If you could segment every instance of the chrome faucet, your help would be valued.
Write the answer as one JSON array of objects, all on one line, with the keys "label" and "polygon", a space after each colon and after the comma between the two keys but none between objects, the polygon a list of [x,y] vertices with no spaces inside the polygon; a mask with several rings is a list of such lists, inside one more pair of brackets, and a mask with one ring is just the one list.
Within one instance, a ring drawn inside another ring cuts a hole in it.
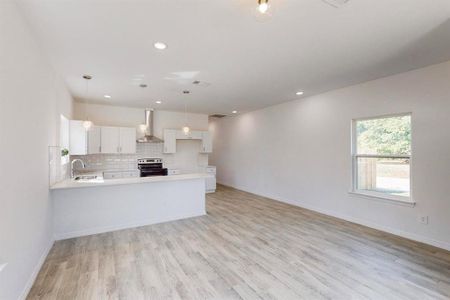
[{"label": "chrome faucet", "polygon": [[74,165],[76,162],[80,162],[82,164],[82,168],[85,168],[85,163],[80,159],[73,159],[71,163],[71,178],[74,178]]}]

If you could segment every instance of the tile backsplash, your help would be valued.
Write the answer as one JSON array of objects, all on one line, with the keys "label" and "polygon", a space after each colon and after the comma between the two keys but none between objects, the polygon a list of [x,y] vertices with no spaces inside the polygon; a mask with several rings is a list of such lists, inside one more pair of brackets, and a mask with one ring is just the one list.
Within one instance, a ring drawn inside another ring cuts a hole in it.
[{"label": "tile backsplash", "polygon": [[[199,153],[195,143],[191,143],[187,146],[180,145],[180,150],[184,150],[179,153],[173,154],[163,154],[163,143],[137,143],[136,154],[101,154],[79,155],[71,155],[70,160],[78,158],[84,161],[86,168],[82,171],[81,164],[76,163],[74,167],[75,171],[81,171],[86,172],[95,171],[118,170],[137,170],[137,158],[162,158],[164,163],[164,167],[186,169],[182,171],[195,171],[195,168],[205,166],[208,164],[208,155]],[[186,164],[185,160],[189,160]],[[186,155],[187,153],[191,155]]]}]

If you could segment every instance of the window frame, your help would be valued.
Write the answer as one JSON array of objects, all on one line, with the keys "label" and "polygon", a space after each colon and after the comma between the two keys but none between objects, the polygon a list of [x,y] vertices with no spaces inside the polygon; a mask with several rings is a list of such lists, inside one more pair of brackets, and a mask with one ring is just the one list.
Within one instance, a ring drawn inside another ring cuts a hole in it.
[{"label": "window frame", "polygon": [[[358,118],[352,119],[351,126],[351,160],[352,168],[351,188],[350,193],[365,196],[372,198],[387,200],[402,203],[414,205],[413,196],[413,153],[412,149],[413,139],[413,119],[411,111],[406,113],[400,113]],[[409,116],[411,120],[411,155],[388,155],[366,154],[357,154],[357,134],[356,125],[358,121],[362,121],[395,117],[401,117],[404,116]],[[409,159],[410,173],[409,172],[410,188],[410,195],[408,196],[393,195],[375,191],[368,191],[357,189],[358,171],[358,158],[399,158]]]}]

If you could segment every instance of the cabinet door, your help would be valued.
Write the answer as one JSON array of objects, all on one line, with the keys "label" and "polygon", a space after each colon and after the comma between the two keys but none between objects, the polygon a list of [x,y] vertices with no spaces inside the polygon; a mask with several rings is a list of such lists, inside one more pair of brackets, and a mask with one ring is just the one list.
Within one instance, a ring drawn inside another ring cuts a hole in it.
[{"label": "cabinet door", "polygon": [[119,152],[127,154],[136,153],[136,129],[134,128],[119,128],[120,136],[120,143]]},{"label": "cabinet door", "polygon": [[201,140],[202,138],[202,131],[191,131],[190,138],[192,139]]},{"label": "cabinet door", "polygon": [[87,132],[87,153],[90,154],[94,154],[101,153],[101,127],[95,126],[94,126],[88,131]]},{"label": "cabinet door", "polygon": [[87,154],[87,134],[86,130],[83,126],[83,121],[74,120],[70,120],[69,129],[70,140],[69,145],[69,151],[70,155],[83,155]]},{"label": "cabinet door", "polygon": [[119,127],[101,127],[101,147],[102,153],[119,153],[120,141],[119,131]]},{"label": "cabinet door", "polygon": [[206,131],[202,133],[202,139],[201,152],[204,153],[211,153],[212,151],[212,141],[210,133],[207,131]]},{"label": "cabinet door", "polygon": [[206,191],[215,191],[216,189],[216,178],[214,177],[209,177],[205,179],[206,187]]},{"label": "cabinet door", "polygon": [[164,132],[164,146],[163,153],[176,153],[176,144],[177,130],[171,129],[165,129]]}]

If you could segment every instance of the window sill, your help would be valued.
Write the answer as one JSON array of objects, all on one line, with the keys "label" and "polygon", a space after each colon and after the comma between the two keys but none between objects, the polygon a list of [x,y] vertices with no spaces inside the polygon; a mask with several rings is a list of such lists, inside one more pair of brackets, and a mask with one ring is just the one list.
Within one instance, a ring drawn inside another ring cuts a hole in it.
[{"label": "window sill", "polygon": [[410,198],[398,196],[386,195],[379,193],[373,192],[369,192],[350,190],[349,193],[355,196],[360,196],[368,199],[375,200],[388,203],[405,206],[414,207],[416,203]]}]

